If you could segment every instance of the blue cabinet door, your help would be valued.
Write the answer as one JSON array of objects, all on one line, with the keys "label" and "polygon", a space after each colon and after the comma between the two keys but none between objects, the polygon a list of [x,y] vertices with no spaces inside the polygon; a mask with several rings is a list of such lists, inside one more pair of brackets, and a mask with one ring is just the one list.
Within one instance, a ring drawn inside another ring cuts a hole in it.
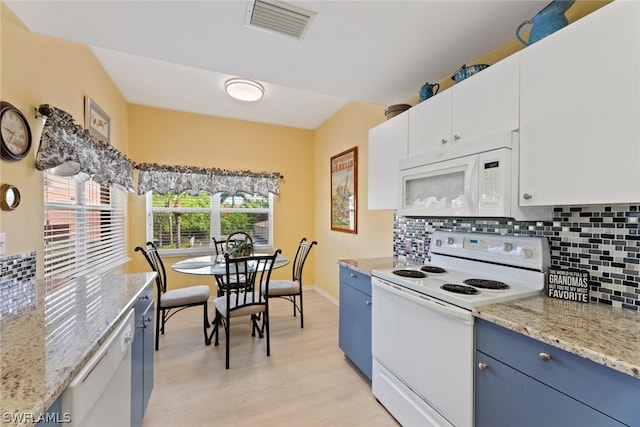
[{"label": "blue cabinet door", "polygon": [[[342,267],[341,268],[339,320],[339,346],[348,358],[370,381],[372,376],[371,333],[371,312],[370,277]],[[362,291],[367,289],[368,283],[369,295]],[[351,282],[357,283],[358,288],[354,287]]]},{"label": "blue cabinet door", "polygon": [[[507,427],[511,426],[526,427],[604,427],[625,425],[540,382],[476,350],[475,419],[475,427]],[[479,364],[483,364],[484,370],[479,369]]]},{"label": "blue cabinet door", "polygon": [[131,427],[138,427],[142,425],[143,418],[148,402],[153,385],[154,353],[154,337],[153,328],[154,310],[153,291],[150,286],[138,300],[135,306],[135,332],[132,344],[131,389]]}]

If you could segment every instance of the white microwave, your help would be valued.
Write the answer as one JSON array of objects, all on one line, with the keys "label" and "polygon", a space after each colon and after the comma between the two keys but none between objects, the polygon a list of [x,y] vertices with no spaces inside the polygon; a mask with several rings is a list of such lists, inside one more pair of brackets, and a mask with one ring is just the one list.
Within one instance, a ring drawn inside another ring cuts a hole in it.
[{"label": "white microwave", "polygon": [[551,207],[520,207],[518,201],[519,132],[509,131],[465,143],[461,143],[440,151],[430,152],[399,161],[399,171],[400,197],[398,214],[405,216],[434,217],[497,217],[514,218],[522,220],[545,220],[551,218]]}]

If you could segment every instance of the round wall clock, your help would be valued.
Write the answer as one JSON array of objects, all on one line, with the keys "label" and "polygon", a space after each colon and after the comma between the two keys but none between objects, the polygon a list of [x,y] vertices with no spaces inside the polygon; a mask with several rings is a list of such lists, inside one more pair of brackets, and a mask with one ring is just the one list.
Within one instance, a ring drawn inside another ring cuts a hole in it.
[{"label": "round wall clock", "polygon": [[8,102],[0,101],[0,157],[5,160],[12,161],[17,161],[25,157],[31,148],[32,138],[30,127],[26,118],[21,111]]}]

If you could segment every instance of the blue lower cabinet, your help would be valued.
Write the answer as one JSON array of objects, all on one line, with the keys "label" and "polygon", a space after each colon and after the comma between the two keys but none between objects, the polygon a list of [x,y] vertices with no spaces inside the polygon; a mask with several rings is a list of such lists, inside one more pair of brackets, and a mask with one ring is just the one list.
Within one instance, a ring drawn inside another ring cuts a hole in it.
[{"label": "blue lower cabinet", "polygon": [[342,266],[340,266],[340,293],[339,316],[339,346],[350,361],[370,380],[372,376],[371,331],[371,277]]},{"label": "blue lower cabinet", "polygon": [[576,427],[599,427],[633,425],[640,425],[640,380],[615,370],[481,319],[476,319],[475,386],[475,427],[515,426]]},{"label": "blue lower cabinet", "polygon": [[154,368],[154,311],[153,290],[150,288],[143,293],[135,306],[135,333],[132,345],[132,363],[131,372],[132,376],[131,387],[131,427],[140,427],[149,401],[153,386]]},{"label": "blue lower cabinet", "polygon": [[36,424],[36,427],[60,427],[64,424],[69,423],[71,420],[70,415],[62,413],[61,397],[58,397],[57,399],[45,413],[41,414],[37,414],[39,418]]}]

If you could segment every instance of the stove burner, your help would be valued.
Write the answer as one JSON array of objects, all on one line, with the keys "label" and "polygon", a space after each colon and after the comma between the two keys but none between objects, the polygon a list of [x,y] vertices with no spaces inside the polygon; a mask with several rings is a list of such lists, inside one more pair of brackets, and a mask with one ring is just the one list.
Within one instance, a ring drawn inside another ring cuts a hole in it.
[{"label": "stove burner", "polygon": [[473,287],[469,286],[454,284],[445,284],[441,286],[441,289],[451,292],[462,294],[473,295],[478,294],[481,292],[479,290]]},{"label": "stove burner", "polygon": [[399,269],[401,270],[397,270],[393,271],[394,274],[405,277],[414,278],[425,278],[427,275],[421,271],[408,269]]},{"label": "stove burner", "polygon": [[502,282],[497,281],[493,280],[483,279],[477,279],[473,278],[471,279],[467,279],[462,282],[465,284],[480,288],[495,290],[501,290],[510,288],[510,286]]},{"label": "stove burner", "polygon": [[426,265],[421,267],[421,270],[425,272],[432,273],[445,273],[446,271],[445,269],[440,267]]}]

